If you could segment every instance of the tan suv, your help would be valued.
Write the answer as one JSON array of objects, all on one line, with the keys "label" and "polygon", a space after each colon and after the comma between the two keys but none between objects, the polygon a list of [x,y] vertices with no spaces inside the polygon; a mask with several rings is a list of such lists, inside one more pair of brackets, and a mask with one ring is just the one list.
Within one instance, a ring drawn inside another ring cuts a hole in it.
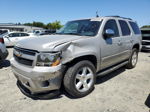
[{"label": "tan suv", "polygon": [[135,21],[130,19],[117,16],[110,16],[106,17],[94,18],[70,21],[61,29],[55,34],[36,38],[27,39],[19,42],[14,48],[14,56],[11,60],[11,64],[13,72],[16,77],[18,81],[18,86],[25,95],[39,97],[44,97],[52,91],[54,92],[60,89],[63,85],[66,91],[71,95],[75,97],[82,97],[87,95],[93,90],[95,82],[96,77],[99,76],[104,75],[112,71],[117,69],[122,66],[126,65],[127,68],[135,68],[138,58],[138,53],[141,48],[141,33]]}]

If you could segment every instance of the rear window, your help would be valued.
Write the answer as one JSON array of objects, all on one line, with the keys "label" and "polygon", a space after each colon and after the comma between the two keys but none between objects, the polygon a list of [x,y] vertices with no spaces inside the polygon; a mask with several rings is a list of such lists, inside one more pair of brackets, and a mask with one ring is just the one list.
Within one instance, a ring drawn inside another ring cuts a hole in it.
[{"label": "rear window", "polygon": [[141,32],[138,26],[135,22],[129,22],[135,34],[141,34]]},{"label": "rear window", "polygon": [[119,19],[120,28],[121,26],[122,35],[125,36],[132,34],[131,33],[131,32],[128,25],[126,21],[120,20]]}]

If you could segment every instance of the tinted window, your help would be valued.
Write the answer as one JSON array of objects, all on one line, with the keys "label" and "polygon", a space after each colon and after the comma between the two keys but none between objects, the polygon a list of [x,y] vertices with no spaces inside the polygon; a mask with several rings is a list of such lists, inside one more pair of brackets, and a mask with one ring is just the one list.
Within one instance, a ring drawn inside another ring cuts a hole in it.
[{"label": "tinted window", "polygon": [[105,33],[106,29],[110,29],[114,31],[115,34],[114,37],[118,37],[119,35],[119,33],[117,25],[115,20],[108,20],[106,24],[105,23],[104,31]]},{"label": "tinted window", "polygon": [[21,36],[29,36],[29,34],[23,33],[21,33]]},{"label": "tinted window", "polygon": [[132,34],[131,33],[131,32],[128,25],[126,21],[120,20],[119,19],[119,23],[121,28],[122,34],[124,36]]},{"label": "tinted window", "polygon": [[20,36],[19,33],[12,33],[8,35],[10,36],[8,37],[19,37]]},{"label": "tinted window", "polygon": [[135,22],[129,22],[135,34],[141,34],[141,32],[138,26]]}]

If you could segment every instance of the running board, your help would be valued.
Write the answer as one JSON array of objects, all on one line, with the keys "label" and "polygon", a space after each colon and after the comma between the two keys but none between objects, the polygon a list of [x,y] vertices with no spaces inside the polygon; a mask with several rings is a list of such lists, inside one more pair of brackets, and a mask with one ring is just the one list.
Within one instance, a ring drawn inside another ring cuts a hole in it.
[{"label": "running board", "polygon": [[127,61],[124,62],[110,68],[105,70],[106,71],[101,71],[97,73],[97,76],[102,76],[107,74],[125,65],[129,62]]}]

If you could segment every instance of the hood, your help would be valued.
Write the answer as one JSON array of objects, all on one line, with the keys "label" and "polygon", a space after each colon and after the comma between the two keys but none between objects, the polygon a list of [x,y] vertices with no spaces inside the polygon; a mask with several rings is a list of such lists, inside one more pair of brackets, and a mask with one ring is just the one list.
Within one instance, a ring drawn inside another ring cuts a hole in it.
[{"label": "hood", "polygon": [[60,45],[67,42],[72,42],[70,41],[76,40],[82,38],[83,38],[83,36],[67,35],[46,35],[48,36],[43,36],[33,37],[19,41],[16,45],[18,47],[29,49],[40,51],[49,51],[53,50],[54,47],[58,45]]}]

